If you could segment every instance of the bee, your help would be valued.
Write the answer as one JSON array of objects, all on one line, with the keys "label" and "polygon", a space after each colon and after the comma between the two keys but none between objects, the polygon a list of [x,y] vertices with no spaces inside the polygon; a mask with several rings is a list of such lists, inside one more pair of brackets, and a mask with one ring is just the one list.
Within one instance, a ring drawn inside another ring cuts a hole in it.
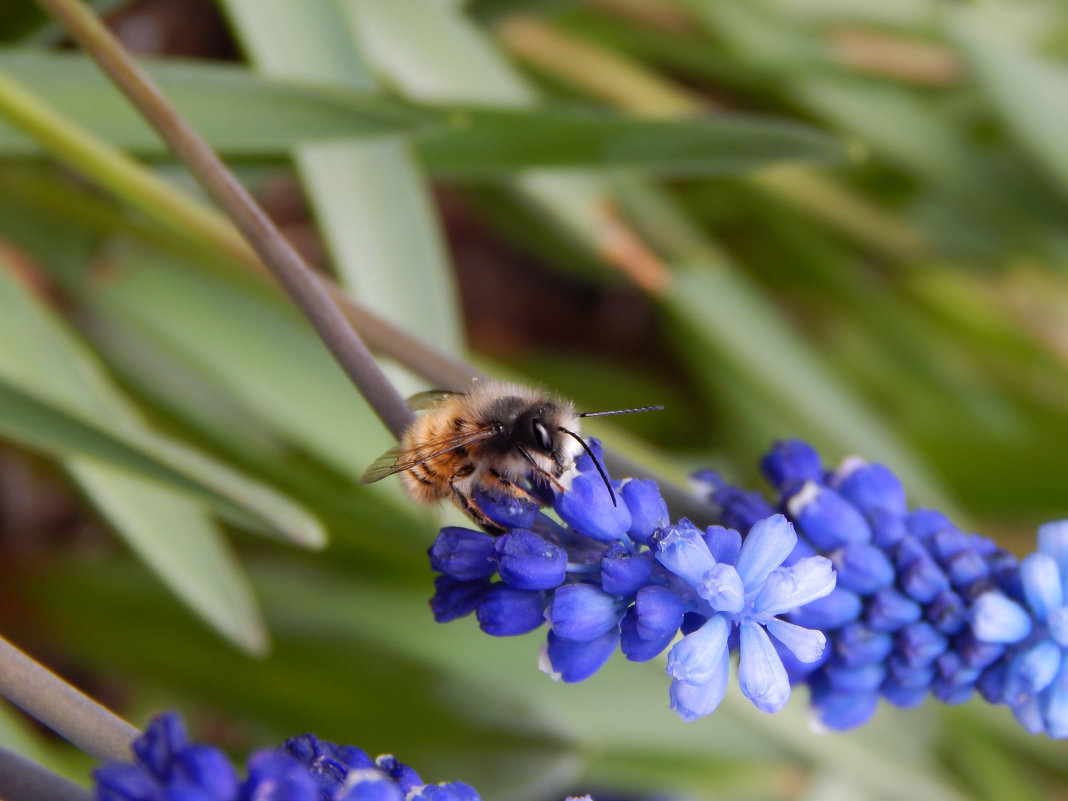
[{"label": "bee", "polygon": [[517,384],[495,381],[476,381],[468,392],[433,390],[412,396],[407,402],[412,410],[424,410],[404,433],[398,446],[386,452],[368,467],[359,483],[371,483],[399,472],[404,489],[415,502],[429,504],[448,499],[483,529],[497,535],[506,530],[487,517],[477,502],[475,494],[479,487],[493,495],[540,500],[530,489],[535,485],[549,485],[563,492],[577,457],[584,451],[590,455],[615,504],[616,500],[607,476],[580,433],[580,417],[621,414],[662,409],[657,406],[602,412],[577,413],[572,402]]}]

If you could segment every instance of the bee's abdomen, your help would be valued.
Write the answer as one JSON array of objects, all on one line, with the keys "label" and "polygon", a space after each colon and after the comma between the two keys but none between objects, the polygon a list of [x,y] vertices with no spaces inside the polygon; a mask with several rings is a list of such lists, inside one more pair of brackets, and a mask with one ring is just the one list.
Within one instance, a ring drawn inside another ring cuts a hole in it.
[{"label": "bee's abdomen", "polygon": [[414,501],[426,504],[435,503],[448,495],[448,478],[438,478],[433,468],[427,469],[428,465],[424,463],[405,471],[400,475],[403,488]]},{"label": "bee's abdomen", "polygon": [[415,466],[406,472],[421,483],[430,486],[434,486],[437,482],[436,480],[437,474],[426,462]]}]

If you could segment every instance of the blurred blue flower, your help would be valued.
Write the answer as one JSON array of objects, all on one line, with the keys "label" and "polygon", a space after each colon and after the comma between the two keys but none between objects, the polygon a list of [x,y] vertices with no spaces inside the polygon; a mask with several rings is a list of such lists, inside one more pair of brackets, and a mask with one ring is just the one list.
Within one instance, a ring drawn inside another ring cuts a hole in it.
[{"label": "blurred blue flower", "polygon": [[464,783],[425,785],[416,772],[389,755],[373,760],[359,748],[332,744],[309,734],[291,738],[278,749],[260,751],[249,757],[247,778],[242,782],[225,754],[215,747],[190,743],[179,714],[169,711],[153,718],[142,735],[133,742],[134,762],[111,762],[93,771],[96,801],[405,801],[413,798],[428,801],[479,801],[479,795]]}]

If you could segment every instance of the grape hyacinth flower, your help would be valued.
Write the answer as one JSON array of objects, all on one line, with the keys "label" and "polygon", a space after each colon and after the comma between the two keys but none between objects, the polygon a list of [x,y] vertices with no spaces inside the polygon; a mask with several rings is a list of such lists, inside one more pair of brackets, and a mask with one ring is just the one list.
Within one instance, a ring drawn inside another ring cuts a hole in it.
[{"label": "grape hyacinth flower", "polygon": [[823,660],[807,664],[788,663],[791,681],[810,685],[817,719],[831,729],[847,729],[862,724],[874,713],[880,699],[901,707],[912,707],[931,697],[949,704],[963,703],[977,691],[988,701],[1008,704],[1028,731],[1068,737],[1068,661],[1064,657],[1068,639],[1068,612],[1063,606],[1068,568],[1068,523],[1047,524],[1039,531],[1039,552],[1020,561],[988,539],[961,531],[940,512],[928,509],[908,510],[902,484],[887,467],[851,456],[834,470],[824,468],[815,449],[800,440],[777,443],[760,466],[779,494],[768,502],[729,486],[711,472],[699,476],[724,519],[744,520],[764,503],[782,510],[794,521],[802,537],[797,554],[822,553],[832,560],[838,575],[838,587],[829,595],[787,616],[794,622],[824,631],[830,643]]},{"label": "grape hyacinth flower", "polygon": [[977,598],[973,627],[979,636],[993,642],[1007,643],[1006,654],[979,686],[988,701],[1009,704],[1020,723],[1032,734],[1043,732],[1054,738],[1068,738],[1068,586],[1068,520],[1041,525],[1038,532],[1038,551],[1024,558],[1019,565],[1020,593],[1007,594],[999,589],[991,590]]},{"label": "grape hyacinth flower", "polygon": [[668,651],[671,707],[688,721],[715,710],[729,681],[729,655],[737,651],[742,692],[762,711],[779,710],[796,684],[808,685],[816,722],[829,729],[844,730],[866,723],[881,701],[912,708],[930,698],[956,705],[978,693],[991,703],[1006,703],[1028,731],[1068,738],[1068,521],[1041,527],[1038,552],[1021,561],[985,537],[963,532],[936,509],[909,509],[901,481],[886,467],[853,456],[828,469],[810,444],[794,440],[777,443],[760,463],[774,491],[770,497],[729,485],[712,470],[694,475],[700,489],[714,507],[714,525],[702,529],[685,519],[670,525],[666,507],[653,481],[612,482],[619,503],[614,505],[588,457],[580,461],[572,490],[557,496],[550,507],[559,521],[543,511],[514,521],[509,532],[498,538],[465,529],[444,529],[430,552],[437,579],[432,609],[441,623],[474,612],[482,629],[496,636],[519,634],[550,624],[541,668],[566,682],[580,682],[595,673],[618,647],[631,661],[646,661]]},{"label": "grape hyacinth flower", "polygon": [[415,771],[388,755],[372,759],[358,747],[335,745],[308,734],[290,738],[279,749],[256,752],[248,761],[247,777],[242,780],[222,750],[211,746],[190,743],[180,715],[169,711],[154,718],[132,745],[135,762],[111,762],[94,771],[96,801],[479,801],[479,796],[472,787],[459,782],[433,785],[424,784]]},{"label": "grape hyacinth flower", "polygon": [[[552,508],[559,521],[542,512],[510,521],[511,529],[497,537],[455,526],[443,529],[429,552],[433,569],[439,572],[431,605],[437,621],[445,622],[474,612],[482,630],[494,636],[520,635],[550,624],[541,662],[543,671],[566,682],[581,682],[597,672],[618,648],[631,661],[648,661],[667,649],[681,630],[683,636],[668,653],[671,707],[687,721],[712,713],[725,694],[731,646],[740,652],[739,680],[744,693],[763,711],[778,711],[791,694],[788,676],[780,651],[797,663],[820,659],[825,636],[783,619],[788,612],[832,591],[835,581],[830,559],[816,555],[802,556],[785,565],[798,542],[791,523],[773,511],[747,528],[748,535],[718,525],[702,531],[685,519],[669,526],[668,510],[654,481],[614,481],[611,495],[589,455],[580,458],[569,490],[555,497]],[[599,454],[599,442],[590,440],[594,454]]]},{"label": "grape hyacinth flower", "polygon": [[806,557],[787,567],[781,562],[793,552],[797,539],[791,524],[780,514],[756,522],[743,542],[737,531],[713,526],[704,534],[690,525],[670,526],[658,533],[656,559],[676,577],[670,584],[691,612],[707,619],[673,646],[668,657],[668,672],[674,679],[671,690],[672,708],[688,721],[712,712],[724,697],[728,673],[728,638],[737,626],[739,638],[739,680],[743,693],[763,712],[777,712],[790,696],[790,684],[781,658],[773,645],[773,639],[802,663],[819,660],[827,640],[821,632],[792,624],[777,616],[829,594],[836,582],[829,559],[818,556]]}]

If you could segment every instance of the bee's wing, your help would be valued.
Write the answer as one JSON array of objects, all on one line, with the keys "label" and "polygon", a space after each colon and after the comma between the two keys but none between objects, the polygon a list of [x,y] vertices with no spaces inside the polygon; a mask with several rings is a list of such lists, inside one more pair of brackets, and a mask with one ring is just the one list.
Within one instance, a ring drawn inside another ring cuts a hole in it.
[{"label": "bee's wing", "polygon": [[423,410],[436,405],[446,398],[460,393],[448,390],[435,389],[418,392],[405,399],[406,404],[411,411],[416,411]]},{"label": "bee's wing", "polygon": [[359,481],[360,484],[372,483],[393,474],[405,471],[448,452],[494,435],[494,431],[487,427],[473,430],[450,434],[424,441],[413,448],[394,447],[375,460],[367,469]]}]

